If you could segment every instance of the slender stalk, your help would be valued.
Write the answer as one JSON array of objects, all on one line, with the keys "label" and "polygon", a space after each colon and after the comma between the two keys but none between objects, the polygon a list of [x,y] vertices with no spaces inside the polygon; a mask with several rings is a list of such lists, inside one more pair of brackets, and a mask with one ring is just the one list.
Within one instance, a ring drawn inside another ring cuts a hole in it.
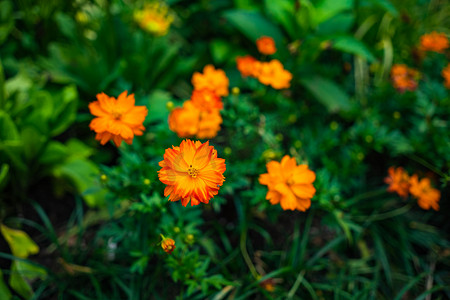
[{"label": "slender stalk", "polygon": [[240,247],[242,255],[250,271],[255,279],[259,279],[260,276],[259,275],[251,260],[247,251],[246,243],[247,237],[247,229],[244,229],[241,234],[240,243]]},{"label": "slender stalk", "polygon": [[302,270],[298,275],[294,284],[290,290],[288,294],[287,299],[292,299],[299,287],[304,277],[306,270]]},{"label": "slender stalk", "polygon": [[437,168],[426,161],[420,157],[417,156],[413,154],[412,154],[408,156],[410,158],[418,163],[423,165],[424,166],[437,174],[442,177],[446,178],[447,181],[448,176],[442,172]]}]

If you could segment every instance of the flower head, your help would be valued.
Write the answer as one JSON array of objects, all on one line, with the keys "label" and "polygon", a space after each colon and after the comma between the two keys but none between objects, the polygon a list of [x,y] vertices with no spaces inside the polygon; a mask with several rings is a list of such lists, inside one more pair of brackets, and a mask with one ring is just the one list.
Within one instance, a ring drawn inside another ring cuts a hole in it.
[{"label": "flower head", "polygon": [[387,190],[390,192],[397,192],[398,195],[404,198],[408,197],[410,185],[409,180],[409,176],[405,170],[401,167],[396,168],[392,167],[391,166],[388,170],[388,176],[384,179],[385,183],[389,184],[389,186]]},{"label": "flower head", "polygon": [[403,64],[395,64],[391,69],[391,77],[393,84],[394,88],[395,88],[401,92],[404,92],[405,90],[414,91],[417,87],[417,80],[419,76],[418,71],[410,68]]},{"label": "flower head", "polygon": [[258,51],[262,54],[267,55],[271,55],[275,53],[277,51],[275,43],[272,37],[264,36],[258,39],[257,38],[256,44]]},{"label": "flower head", "polygon": [[142,125],[148,112],[147,108],[144,106],[135,106],[134,94],[128,95],[127,97],[127,91],[123,91],[116,100],[114,97],[110,97],[103,93],[97,94],[97,101],[91,102],[89,105],[90,113],[96,117],[90,123],[90,128],[97,133],[96,138],[103,146],[108,140],[113,140],[116,146],[119,147],[123,139],[127,144],[131,144],[135,134],[139,136],[143,134],[142,130],[146,128]]},{"label": "flower head", "polygon": [[176,246],[175,247],[175,242],[173,239],[164,237],[161,233],[162,240],[161,243],[162,250],[163,249],[166,253],[170,254],[175,250]]},{"label": "flower head", "polygon": [[419,182],[418,177],[415,173],[410,179],[410,193],[418,199],[418,205],[423,209],[428,210],[432,208],[437,211],[439,210],[439,204],[438,204],[441,195],[440,191],[436,189],[431,187],[431,183],[429,178],[423,178]]},{"label": "flower head", "polygon": [[258,61],[254,63],[254,71],[253,76],[257,77],[260,82],[266,85],[271,85],[275,89],[282,89],[290,87],[290,82],[292,78],[292,74],[289,71],[285,70],[283,66],[279,60],[274,59],[269,62],[260,62]]},{"label": "flower head", "polygon": [[249,55],[247,55],[243,57],[236,57],[237,67],[243,77],[252,76],[254,72],[254,64],[257,60],[253,57]]},{"label": "flower head", "polygon": [[442,71],[442,76],[443,76],[445,80],[444,85],[446,88],[450,89],[450,62]]},{"label": "flower head", "polygon": [[309,170],[307,165],[297,165],[295,158],[292,158],[287,155],[282,158],[281,163],[275,161],[271,161],[266,165],[268,172],[260,175],[259,180],[260,184],[267,185],[269,189],[266,198],[273,204],[281,203],[280,204],[283,210],[295,210],[306,211],[311,205],[311,199],[314,195],[316,191],[312,183],[315,181],[315,174],[313,171]]},{"label": "flower head", "polygon": [[439,33],[435,31],[431,32],[432,33],[422,35],[420,39],[421,43],[421,49],[425,51],[432,51],[440,53],[443,53],[445,49],[446,49],[450,47],[449,42],[447,36],[443,33]]},{"label": "flower head", "polygon": [[171,24],[173,21],[173,17],[168,13],[169,11],[167,5],[158,2],[154,2],[145,6],[144,9],[135,11],[134,18],[141,28],[156,36],[162,36],[167,34]]},{"label": "flower head", "polygon": [[223,104],[220,97],[213,91],[209,89],[203,89],[199,90],[195,90],[192,92],[191,99],[192,103],[198,108],[203,111],[207,111],[209,112],[215,110],[219,110],[223,108]]},{"label": "flower head", "polygon": [[196,133],[196,137],[200,139],[212,138],[216,137],[217,134],[220,129],[220,125],[222,124],[223,120],[220,114],[219,110],[213,110],[209,112],[201,112],[200,115],[200,119],[199,123],[198,132]]},{"label": "flower head", "polygon": [[218,96],[228,96],[229,92],[228,90],[229,84],[229,80],[224,71],[220,69],[216,70],[213,65],[206,65],[203,70],[203,74],[198,72],[195,72],[192,77],[192,83],[195,90],[210,89],[214,91]]},{"label": "flower head", "polygon": [[209,145],[209,141],[202,143],[198,141],[194,142],[188,139],[181,142],[180,146],[166,149],[164,156],[164,160],[158,164],[163,168],[157,173],[161,182],[167,185],[164,191],[165,196],[170,195],[169,200],[174,201],[181,200],[182,205],[185,206],[191,201],[191,206],[203,203],[207,203],[217,194],[225,179],[223,175],[226,169],[225,160],[217,157],[217,152],[214,147]]}]

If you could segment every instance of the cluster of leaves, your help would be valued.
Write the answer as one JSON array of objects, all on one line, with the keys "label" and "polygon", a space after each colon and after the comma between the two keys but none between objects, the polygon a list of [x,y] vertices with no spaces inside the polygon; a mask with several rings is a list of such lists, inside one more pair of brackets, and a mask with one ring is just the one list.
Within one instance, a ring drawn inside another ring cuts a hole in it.
[{"label": "cluster of leaves", "polygon": [[[2,249],[0,256],[11,264],[2,264],[3,282],[0,275],[0,297],[100,299],[185,299],[304,299],[400,299],[408,297],[443,299],[450,296],[448,287],[449,267],[448,187],[450,162],[449,93],[442,84],[441,69],[447,63],[445,55],[432,53],[419,61],[413,55],[421,34],[437,29],[448,30],[450,8],[437,0],[424,3],[413,1],[291,0],[267,1],[168,1],[176,18],[168,35],[154,38],[132,21],[133,9],[143,5],[138,0],[133,7],[128,1],[40,1],[36,2],[1,0],[0,5],[0,147],[0,201],[2,232],[10,251]],[[226,181],[210,205],[187,207],[165,201],[157,173],[164,150],[181,142],[167,127],[168,101],[180,103],[191,95],[190,75],[211,63],[225,70],[234,92],[224,100],[222,131],[210,142],[227,162]],[[136,102],[149,108],[144,136],[117,150],[109,146],[99,149],[88,129],[87,105],[99,91],[116,96],[125,89],[136,94]],[[265,200],[267,189],[258,183],[258,175],[266,172],[265,163],[289,154],[316,172],[316,190],[310,212],[285,212]],[[252,78],[243,78],[236,69],[235,56],[249,54],[258,57],[254,41],[263,35],[274,38],[278,50],[275,55],[293,75],[290,90],[276,91]],[[430,173],[442,193],[440,212],[422,211],[411,199],[405,202],[396,195],[387,194],[383,181],[389,166],[400,165],[414,172]],[[423,75],[416,92],[399,93],[391,86],[388,75],[393,62],[417,66]],[[176,249],[169,256],[160,248],[160,233],[175,240]],[[51,204],[62,202],[74,209],[61,211],[63,221],[52,218]],[[32,261],[27,256],[39,251],[23,232],[9,229],[22,226],[43,249]],[[14,235],[24,241],[30,254],[18,255]],[[272,281],[274,291],[266,287]]]}]

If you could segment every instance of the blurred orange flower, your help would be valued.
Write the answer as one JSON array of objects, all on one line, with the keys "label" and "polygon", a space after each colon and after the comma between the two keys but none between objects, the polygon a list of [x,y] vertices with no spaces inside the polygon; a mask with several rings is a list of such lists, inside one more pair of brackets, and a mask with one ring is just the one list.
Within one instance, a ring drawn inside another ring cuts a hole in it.
[{"label": "blurred orange flower", "polygon": [[203,70],[203,74],[198,72],[195,72],[192,77],[192,83],[195,90],[210,89],[214,91],[218,96],[228,96],[229,92],[228,90],[229,84],[229,80],[224,71],[220,69],[216,70],[213,65],[206,65]]},{"label": "blurred orange flower", "polygon": [[431,183],[429,178],[423,178],[419,182],[418,177],[415,173],[410,179],[410,193],[418,199],[418,205],[423,209],[428,210],[432,208],[437,211],[439,210],[439,204],[438,204],[441,195],[440,191],[436,189],[431,187]]},{"label": "blurred orange flower", "polygon": [[396,168],[392,167],[391,166],[388,170],[388,176],[384,179],[385,183],[389,184],[389,186],[387,190],[390,192],[395,192],[400,196],[404,198],[408,197],[410,185],[409,180],[409,176],[405,170],[401,167]]},{"label": "blurred orange flower", "polygon": [[114,97],[110,97],[103,93],[97,94],[97,101],[92,102],[89,104],[89,108],[92,115],[97,116],[90,123],[90,129],[96,132],[96,138],[103,146],[108,140],[113,140],[118,148],[121,144],[123,139],[127,144],[131,144],[135,134],[139,136],[143,134],[142,130],[146,128],[142,125],[148,112],[147,108],[144,106],[135,106],[134,94],[127,95],[127,91],[123,91],[116,100]]},{"label": "blurred orange flower", "polygon": [[170,238],[166,238],[161,234],[162,239],[161,246],[164,251],[169,254],[170,254],[174,251],[176,247],[175,245],[175,241],[174,240]]},{"label": "blurred orange flower", "polygon": [[444,85],[446,88],[450,89],[450,62],[442,71],[442,76],[443,76],[445,80]]},{"label": "blurred orange flower", "polygon": [[417,80],[419,76],[419,71],[409,68],[403,64],[395,64],[391,69],[391,78],[394,86],[398,91],[403,92],[406,90],[413,91],[417,88]]},{"label": "blurred orange flower", "polygon": [[163,168],[157,173],[161,182],[167,185],[164,191],[165,196],[170,195],[169,200],[174,201],[181,200],[182,205],[185,206],[191,201],[191,206],[203,203],[207,203],[217,194],[225,179],[223,175],[226,169],[225,160],[217,157],[217,152],[213,146],[209,146],[209,141],[202,143],[198,141],[194,142],[188,139],[182,141],[179,147],[174,147],[166,149],[164,156],[164,160],[158,164]]},{"label": "blurred orange flower", "polygon": [[259,52],[265,55],[271,55],[275,53],[277,51],[275,43],[272,37],[264,36],[256,40],[256,45]]},{"label": "blurred orange flower", "polygon": [[247,55],[243,57],[236,57],[237,67],[243,77],[252,76],[254,72],[254,64],[257,60],[253,57],[249,55]]},{"label": "blurred orange flower", "polygon": [[425,51],[432,51],[440,53],[443,53],[445,49],[446,49],[450,47],[449,42],[447,36],[443,33],[439,33],[435,31],[431,32],[432,33],[422,35],[420,41],[421,39],[421,49]]},{"label": "blurred orange flower", "polygon": [[198,131],[199,124],[200,120],[200,111],[197,107],[193,105],[192,101],[186,101],[183,103],[183,107],[180,107],[173,109],[169,116],[169,129],[176,133],[180,137],[187,137],[194,136]]},{"label": "blurred orange flower", "polygon": [[169,30],[170,26],[173,21],[173,16],[169,15],[169,10],[166,4],[158,3],[158,2],[154,2],[146,5],[143,10],[138,10],[134,12],[134,19],[139,25],[143,29],[156,36],[162,36],[167,34]]},{"label": "blurred orange flower", "polygon": [[211,89],[204,89],[200,90],[195,90],[192,92],[191,99],[192,103],[200,110],[210,112],[210,111],[219,109],[219,110],[223,108],[223,104],[221,99],[215,92],[210,90]]},{"label": "blurred orange flower", "polygon": [[311,199],[314,195],[316,191],[312,183],[315,181],[316,176],[314,172],[308,169],[307,165],[297,165],[295,158],[293,158],[287,155],[282,158],[281,163],[275,161],[271,161],[266,165],[268,172],[260,175],[259,180],[260,184],[267,185],[269,189],[266,198],[273,204],[281,203],[280,204],[283,210],[295,210],[306,211],[311,205]]},{"label": "blurred orange flower", "polygon": [[266,85],[271,85],[275,89],[282,89],[290,87],[290,82],[292,78],[292,74],[289,71],[285,70],[283,66],[279,60],[274,59],[269,62],[262,62],[256,61],[254,64],[254,71],[253,75],[258,78],[260,82]]},{"label": "blurred orange flower", "polygon": [[220,125],[222,124],[223,120],[220,114],[219,110],[213,110],[209,112],[201,112],[200,115],[200,120],[198,126],[198,132],[196,133],[196,137],[200,139],[213,138],[215,137],[220,129]]}]

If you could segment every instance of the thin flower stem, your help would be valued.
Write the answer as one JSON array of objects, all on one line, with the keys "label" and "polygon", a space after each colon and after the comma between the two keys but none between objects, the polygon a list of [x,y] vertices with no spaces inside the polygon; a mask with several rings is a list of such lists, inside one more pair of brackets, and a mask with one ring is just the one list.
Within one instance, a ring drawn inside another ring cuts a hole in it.
[{"label": "thin flower stem", "polygon": [[241,234],[240,243],[240,247],[242,255],[254,278],[257,279],[260,277],[253,264],[251,260],[247,251],[246,243],[247,235],[247,229],[244,229]]},{"label": "thin flower stem", "polygon": [[386,188],[381,188],[383,189],[379,189],[367,192],[356,196],[344,202],[343,207],[347,207],[352,205],[357,202],[361,200],[374,197],[379,196],[385,193],[386,193]]},{"label": "thin flower stem", "polygon": [[432,165],[422,158],[417,156],[413,154],[412,154],[408,156],[410,157],[410,158],[420,164],[421,164],[435,173],[442,177],[447,178],[447,175],[442,172],[436,167]]},{"label": "thin flower stem", "polygon": [[384,213],[374,215],[370,216],[355,216],[351,217],[352,219],[364,221],[364,220],[368,222],[386,219],[391,218],[395,216],[400,215],[405,213],[411,209],[411,204],[408,204],[404,206],[394,210]]},{"label": "thin flower stem", "polygon": [[302,281],[305,274],[306,270],[302,270],[298,275],[294,284],[290,290],[288,294],[287,299],[292,299],[299,287]]}]

